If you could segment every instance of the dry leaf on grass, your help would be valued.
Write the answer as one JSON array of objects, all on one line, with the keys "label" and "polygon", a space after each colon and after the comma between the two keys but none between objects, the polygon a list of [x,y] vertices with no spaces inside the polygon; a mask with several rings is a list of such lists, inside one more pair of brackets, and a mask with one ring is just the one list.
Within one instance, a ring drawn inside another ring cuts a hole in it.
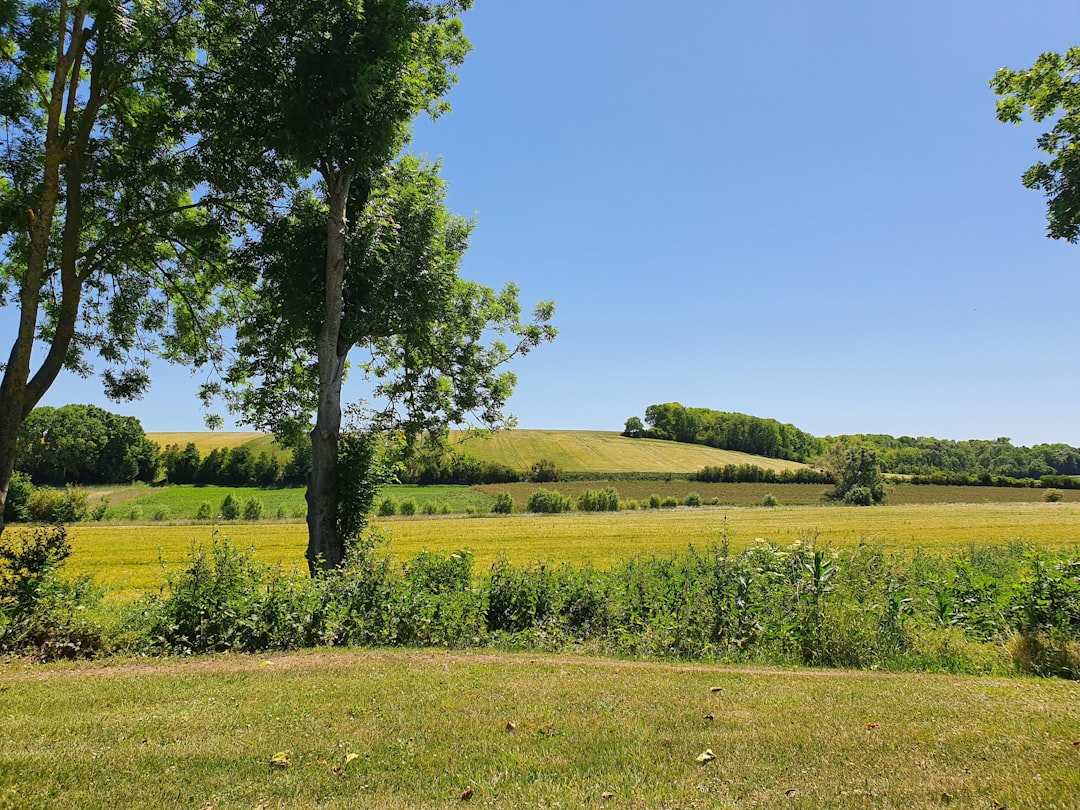
[{"label": "dry leaf on grass", "polygon": [[718,693],[723,691],[723,688],[719,686],[714,686],[710,688],[710,692],[713,693]]},{"label": "dry leaf on grass", "polygon": [[474,790],[471,788],[467,788],[460,796],[460,800],[463,802],[468,802],[472,798],[474,794]]},{"label": "dry leaf on grass", "polygon": [[712,761],[716,759],[715,755],[710,748],[706,750],[700,754],[696,757],[696,761],[701,764],[705,764]]},{"label": "dry leaf on grass", "polygon": [[605,791],[601,794],[601,798],[606,800],[614,797],[613,793],[609,791]]},{"label": "dry leaf on grass", "polygon": [[287,751],[279,751],[273,755],[269,763],[271,768],[284,769],[290,767],[289,755]]}]

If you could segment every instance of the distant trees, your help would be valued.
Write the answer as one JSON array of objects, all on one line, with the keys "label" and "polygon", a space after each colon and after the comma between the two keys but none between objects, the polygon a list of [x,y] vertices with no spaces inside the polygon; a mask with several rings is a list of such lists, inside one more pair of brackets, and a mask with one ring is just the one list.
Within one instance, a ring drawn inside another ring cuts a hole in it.
[{"label": "distant trees", "polygon": [[73,404],[58,408],[40,407],[31,412],[19,430],[15,463],[17,469],[29,475],[35,484],[61,486],[71,483],[128,483],[136,480],[153,481],[158,469],[158,449],[155,443],[147,439],[140,422],[135,418],[114,414],[96,406]]},{"label": "distant trees", "polygon": [[645,412],[646,428],[636,416],[627,420],[624,436],[665,439],[688,443],[693,443],[769,457],[803,462],[820,453],[824,447],[821,441],[790,424],[781,423],[775,420],[734,413],[715,411],[705,408],[687,408],[676,402],[648,406]]},{"label": "distant trees", "polygon": [[831,475],[835,484],[833,497],[846,503],[865,506],[881,503],[885,498],[884,479],[874,451],[870,447],[837,442],[820,458],[820,463]]}]

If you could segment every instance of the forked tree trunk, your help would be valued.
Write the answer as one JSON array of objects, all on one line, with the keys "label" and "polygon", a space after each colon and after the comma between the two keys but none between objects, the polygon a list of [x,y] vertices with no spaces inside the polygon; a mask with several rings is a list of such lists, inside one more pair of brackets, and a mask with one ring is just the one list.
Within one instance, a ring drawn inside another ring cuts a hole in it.
[{"label": "forked tree trunk", "polygon": [[311,575],[340,566],[345,558],[345,543],[338,531],[338,442],[342,420],[341,401],[342,379],[347,351],[343,353],[338,346],[343,312],[343,290],[345,270],[346,211],[347,199],[352,178],[351,173],[339,171],[334,173],[323,172],[329,199],[323,320],[317,343],[318,371],[318,394],[316,422],[310,434],[312,445],[312,466],[306,494],[309,541],[306,555]]}]

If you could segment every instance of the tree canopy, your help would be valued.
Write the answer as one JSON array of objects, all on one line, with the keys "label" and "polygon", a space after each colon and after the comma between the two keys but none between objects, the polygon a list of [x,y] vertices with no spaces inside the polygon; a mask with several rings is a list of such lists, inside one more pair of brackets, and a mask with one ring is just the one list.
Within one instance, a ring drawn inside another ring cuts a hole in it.
[{"label": "tree canopy", "polygon": [[1052,238],[1076,242],[1080,234],[1080,47],[1072,47],[1062,54],[1050,52],[1042,54],[1030,68],[1019,70],[1001,68],[989,84],[998,97],[997,116],[1001,122],[1018,124],[1028,114],[1035,122],[1050,121],[1053,125],[1037,138],[1037,146],[1048,158],[1033,165],[1023,174],[1023,183],[1027,188],[1044,192],[1047,203],[1047,234]]}]

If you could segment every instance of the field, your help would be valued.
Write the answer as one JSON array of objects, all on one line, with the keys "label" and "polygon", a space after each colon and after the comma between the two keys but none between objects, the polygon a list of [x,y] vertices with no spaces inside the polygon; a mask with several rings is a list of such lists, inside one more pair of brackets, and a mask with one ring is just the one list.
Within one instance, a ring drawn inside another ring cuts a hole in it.
[{"label": "field", "polygon": [[[51,666],[10,665],[0,670],[4,730],[0,738],[0,807],[323,808],[545,807],[972,808],[1075,808],[1080,791],[1080,685],[1064,681],[713,667],[481,652],[345,652]],[[708,749],[716,759],[696,761]]]},{"label": "field", "polygon": [[[607,566],[636,554],[666,554],[684,550],[691,544],[704,547],[726,537],[734,550],[762,540],[783,546],[808,537],[838,547],[870,542],[890,551],[950,553],[972,544],[999,544],[1019,540],[1050,548],[1070,547],[1080,543],[1080,503],[951,504],[890,505],[872,508],[817,506],[767,508],[728,507],[541,516],[522,514],[508,516],[381,518],[376,521],[391,537],[385,549],[397,559],[408,559],[422,550],[450,551],[468,549],[475,553],[478,570],[485,570],[500,554],[521,565],[539,561]],[[193,543],[209,544],[215,534],[227,536],[236,543],[254,548],[258,557],[266,562],[302,570],[306,527],[303,521],[212,524],[76,524],[69,529],[74,551],[66,567],[71,574],[91,574],[118,599],[157,588],[165,581],[161,562],[173,568],[181,566]]]},{"label": "field", "polygon": [[706,466],[751,464],[776,471],[803,468],[802,464],[702,446],[650,439],[629,439],[616,432],[588,431],[513,430],[497,432],[487,437],[469,437],[462,440],[462,434],[452,434],[451,438],[462,451],[481,460],[503,464],[517,470],[526,470],[541,458],[552,461],[564,472],[605,474],[621,472],[678,473],[695,472]]}]

